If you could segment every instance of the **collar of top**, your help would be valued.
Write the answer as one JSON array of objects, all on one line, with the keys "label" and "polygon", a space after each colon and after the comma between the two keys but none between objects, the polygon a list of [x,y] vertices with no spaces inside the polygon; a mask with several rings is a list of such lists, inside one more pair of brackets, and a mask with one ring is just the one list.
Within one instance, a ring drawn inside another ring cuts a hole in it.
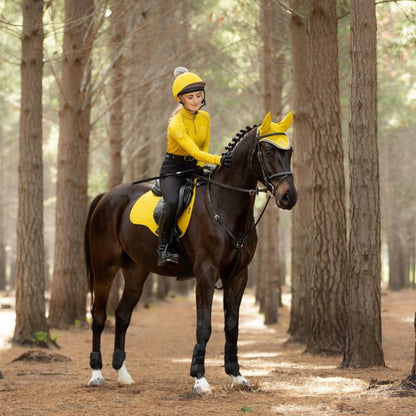
[{"label": "collar of top", "polygon": [[193,119],[198,113],[197,111],[195,114],[193,114],[190,112],[184,107],[182,107],[182,109],[180,111],[181,114],[185,117],[189,119]]}]

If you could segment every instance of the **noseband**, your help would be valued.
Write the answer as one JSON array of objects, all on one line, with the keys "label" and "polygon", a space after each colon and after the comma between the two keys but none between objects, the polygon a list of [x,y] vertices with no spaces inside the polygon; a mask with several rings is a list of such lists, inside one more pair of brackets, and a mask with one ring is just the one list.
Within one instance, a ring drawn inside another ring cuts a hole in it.
[{"label": "noseband", "polygon": [[[275,132],[277,133],[272,133],[264,135],[258,137],[258,141],[256,147],[256,154],[261,168],[264,181],[267,191],[274,195],[276,191],[277,186],[285,179],[289,176],[294,174],[290,171],[286,171],[270,174],[267,170],[261,149],[261,139],[272,136],[285,135],[284,133]],[[271,181],[275,178],[280,178],[275,187]]]}]

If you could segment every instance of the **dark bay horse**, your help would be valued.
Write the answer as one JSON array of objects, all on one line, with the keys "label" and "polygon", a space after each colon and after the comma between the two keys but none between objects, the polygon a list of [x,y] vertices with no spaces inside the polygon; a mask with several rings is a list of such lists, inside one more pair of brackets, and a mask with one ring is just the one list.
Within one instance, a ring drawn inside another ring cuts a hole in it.
[{"label": "dark bay horse", "polygon": [[[285,134],[292,121],[293,113],[289,113],[280,123],[273,123],[269,112],[260,127],[242,131],[228,148],[232,153],[232,167],[228,169],[218,167],[205,185],[197,187],[193,211],[189,226],[181,241],[196,279],[197,330],[190,371],[195,380],[194,393],[207,393],[212,390],[205,376],[204,360],[206,348],[211,332],[211,315],[213,296],[217,281],[222,280],[225,327],[225,372],[231,376],[233,385],[249,385],[248,381],[240,374],[237,353],[237,345],[240,305],[247,281],[248,266],[254,255],[257,243],[253,211],[258,181],[264,184],[268,193],[274,197],[278,206],[283,209],[290,209],[296,204],[297,196],[290,167],[292,148]],[[106,320],[106,306],[111,286],[117,271],[122,268],[125,283],[124,290],[116,312],[115,342],[112,365],[118,372],[118,384],[128,384],[135,383],[126,368],[125,339],[133,309],[139,300],[147,276],[151,272],[161,275],[178,276],[183,272],[184,265],[181,260],[175,268],[157,265],[157,250],[158,238],[147,227],[130,223],[129,216],[132,206],[139,197],[150,189],[150,185],[126,183],[96,197],[91,204],[87,221],[85,242],[87,266],[93,303],[92,310],[92,351],[90,357],[92,376],[88,385],[99,385],[104,382],[100,349],[101,336]]]}]

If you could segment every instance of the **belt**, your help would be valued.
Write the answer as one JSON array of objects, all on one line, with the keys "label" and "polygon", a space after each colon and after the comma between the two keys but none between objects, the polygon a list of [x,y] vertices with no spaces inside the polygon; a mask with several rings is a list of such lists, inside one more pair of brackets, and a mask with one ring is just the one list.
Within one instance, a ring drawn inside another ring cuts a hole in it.
[{"label": "belt", "polygon": [[195,161],[194,157],[187,155],[181,156],[183,155],[178,155],[170,153],[166,153],[165,158],[173,160],[175,160],[189,162]]}]

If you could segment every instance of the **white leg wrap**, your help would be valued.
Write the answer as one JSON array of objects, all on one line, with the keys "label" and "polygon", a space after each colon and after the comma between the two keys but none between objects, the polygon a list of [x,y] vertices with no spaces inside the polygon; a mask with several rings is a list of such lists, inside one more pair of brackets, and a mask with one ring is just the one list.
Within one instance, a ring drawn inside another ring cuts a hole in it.
[{"label": "white leg wrap", "polygon": [[118,371],[118,384],[121,385],[130,385],[135,383],[133,379],[128,372],[126,366],[125,361],[124,361],[122,366]]},{"label": "white leg wrap", "polygon": [[98,386],[104,384],[104,378],[101,370],[92,370],[92,376],[88,383],[89,386]]},{"label": "white leg wrap", "polygon": [[250,386],[250,383],[242,376],[241,375],[237,376],[232,376],[231,374],[232,383],[231,387],[238,386]]},{"label": "white leg wrap", "polygon": [[201,394],[210,394],[211,392],[211,388],[206,378],[204,377],[200,378],[195,378],[195,383],[192,390],[194,392],[192,393]]}]

